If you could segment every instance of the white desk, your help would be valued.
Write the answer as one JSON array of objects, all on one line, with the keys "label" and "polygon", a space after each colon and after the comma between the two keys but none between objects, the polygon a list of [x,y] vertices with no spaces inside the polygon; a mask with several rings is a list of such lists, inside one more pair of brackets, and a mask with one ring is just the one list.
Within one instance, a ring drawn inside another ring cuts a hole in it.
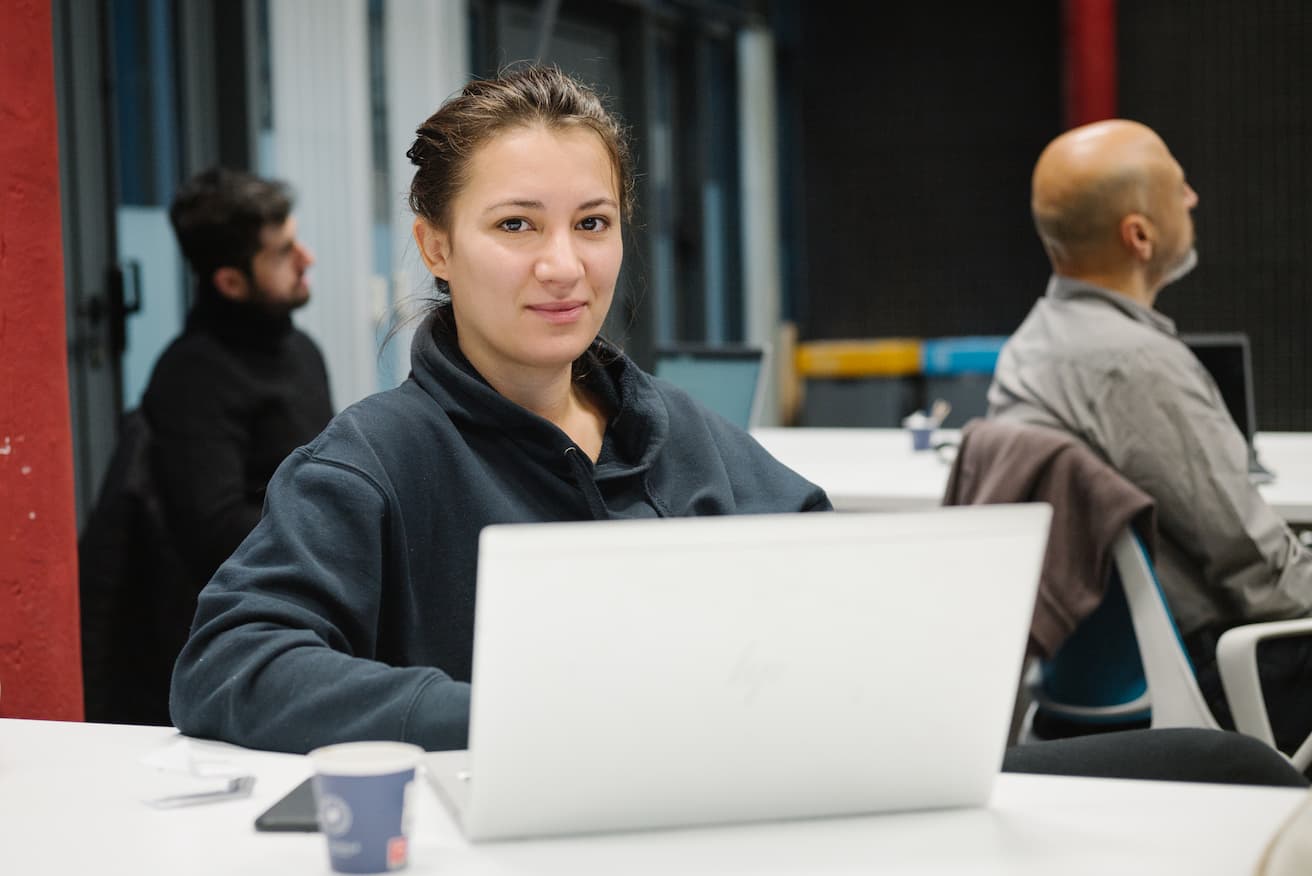
[{"label": "white desk", "polygon": [[1260,460],[1277,475],[1275,482],[1260,488],[1263,495],[1276,511],[1292,524],[1312,525],[1312,433],[1271,432],[1257,434],[1254,442]]},{"label": "white desk", "polygon": [[[751,432],[761,445],[780,461],[825,490],[836,509],[844,511],[886,511],[919,510],[941,505],[950,465],[932,451],[913,452],[909,435],[905,430],[864,428],[759,428]],[[935,434],[935,441],[957,440],[957,432],[943,430]]]},{"label": "white desk", "polygon": [[[417,874],[489,874],[842,873],[865,872],[995,874],[1250,874],[1267,840],[1307,793],[1288,789],[1001,775],[989,809],[876,816],[470,846],[460,836],[426,783],[417,795],[410,872]],[[191,874],[319,874],[329,872],[323,838],[316,834],[256,833],[253,819],[310,772],[306,759],[188,741],[203,752],[227,758],[259,777],[251,798],[171,810],[154,810],[141,803],[160,774],[139,759],[179,738],[169,729],[0,719],[0,873]]]},{"label": "white desk", "polygon": [[[913,452],[909,433],[897,429],[832,428],[760,428],[751,433],[776,458],[826,490],[837,510],[866,511],[918,510],[940,505],[950,467],[935,452]],[[1278,475],[1275,483],[1259,488],[1269,504],[1291,524],[1312,525],[1312,433],[1259,433],[1256,443],[1260,458]],[[957,440],[957,432],[943,429],[935,440]]]}]

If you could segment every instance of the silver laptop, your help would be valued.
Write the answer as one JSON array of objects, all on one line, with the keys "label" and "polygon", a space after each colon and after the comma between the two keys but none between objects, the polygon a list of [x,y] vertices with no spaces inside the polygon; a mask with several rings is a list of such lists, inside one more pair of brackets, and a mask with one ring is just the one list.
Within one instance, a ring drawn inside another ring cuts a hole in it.
[{"label": "silver laptop", "polygon": [[485,528],[480,539],[469,750],[428,755],[427,774],[471,840],[984,805],[1001,765],[1050,520],[1048,505],[960,507],[908,514],[802,514],[614,522],[505,525]]}]

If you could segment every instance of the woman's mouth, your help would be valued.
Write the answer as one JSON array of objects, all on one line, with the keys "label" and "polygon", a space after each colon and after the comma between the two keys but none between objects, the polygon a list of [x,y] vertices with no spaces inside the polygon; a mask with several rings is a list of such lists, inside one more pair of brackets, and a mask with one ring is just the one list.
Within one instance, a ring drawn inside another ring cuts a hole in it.
[{"label": "woman's mouth", "polygon": [[560,325],[572,323],[581,318],[585,311],[587,306],[584,302],[554,302],[547,304],[529,306],[528,309],[551,324]]}]

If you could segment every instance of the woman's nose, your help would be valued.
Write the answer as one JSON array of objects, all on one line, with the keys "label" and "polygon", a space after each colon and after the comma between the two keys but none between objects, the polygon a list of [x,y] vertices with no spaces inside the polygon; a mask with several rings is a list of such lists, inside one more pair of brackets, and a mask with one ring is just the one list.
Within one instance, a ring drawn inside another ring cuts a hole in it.
[{"label": "woman's nose", "polygon": [[574,242],[568,233],[560,233],[549,237],[535,264],[534,270],[535,278],[542,283],[571,283],[583,276],[582,263],[574,246]]}]

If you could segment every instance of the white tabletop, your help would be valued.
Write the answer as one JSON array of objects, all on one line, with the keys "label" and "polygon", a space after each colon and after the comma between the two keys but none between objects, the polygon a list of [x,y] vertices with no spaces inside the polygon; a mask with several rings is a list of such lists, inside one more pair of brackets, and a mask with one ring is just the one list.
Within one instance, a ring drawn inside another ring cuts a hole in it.
[{"label": "white tabletop", "polygon": [[[918,510],[940,505],[951,463],[933,451],[913,452],[909,432],[897,429],[839,428],[760,428],[751,433],[774,457],[826,490],[837,510],[864,511]],[[1275,483],[1259,488],[1269,504],[1291,524],[1312,524],[1312,433],[1260,433],[1255,441],[1260,458],[1277,475]],[[957,441],[958,432],[945,429],[936,435],[936,441]]]},{"label": "white tabletop", "polygon": [[[1250,874],[1269,838],[1307,793],[1288,789],[1001,775],[989,808],[479,845],[465,843],[425,783],[417,796],[410,872],[418,874],[850,873],[862,872],[1001,874]],[[309,773],[308,760],[183,739],[170,729],[0,719],[0,873],[193,874],[319,874],[329,872],[324,841],[318,834],[257,833],[252,826],[255,817]],[[141,800],[178,781],[166,771],[142,762],[185,754],[203,762],[224,761],[258,776],[251,798],[171,810],[151,809]]]},{"label": "white tabletop", "polygon": [[[882,511],[917,510],[940,506],[951,464],[934,451],[913,452],[909,432],[897,429],[851,428],[761,428],[752,431],[752,435],[777,459],[824,489],[837,509],[845,511]],[[934,436],[936,441],[956,441],[956,431],[941,431]]]},{"label": "white tabletop", "polygon": [[1291,524],[1312,524],[1312,433],[1270,432],[1257,434],[1254,442],[1259,458],[1276,476],[1275,481],[1259,488],[1269,504]]}]

